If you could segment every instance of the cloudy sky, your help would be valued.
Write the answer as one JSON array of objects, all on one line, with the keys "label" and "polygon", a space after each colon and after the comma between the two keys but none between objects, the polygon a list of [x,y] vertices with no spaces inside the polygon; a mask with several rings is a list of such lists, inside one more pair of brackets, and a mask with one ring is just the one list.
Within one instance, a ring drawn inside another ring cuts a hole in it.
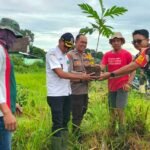
[{"label": "cloudy sky", "polygon": [[[34,45],[42,48],[46,50],[46,51],[51,48],[56,46],[59,38],[63,32],[72,32],[75,37],[81,28],[89,25],[90,20],[83,14],[77,4],[83,3],[87,3],[91,5],[95,10],[99,11],[100,9],[98,0],[36,0],[30,1],[32,0],[3,0],[0,6],[0,18],[5,17],[9,17],[14,19],[19,22],[22,29],[28,29],[32,31],[35,35]],[[150,4],[149,0],[104,0],[104,8],[108,8],[114,5],[127,7],[128,11],[124,16],[117,17],[113,20],[109,17],[108,24],[114,27],[114,31],[120,31],[126,39],[126,43],[123,47],[129,50],[134,54],[136,53],[131,43],[132,39],[131,35],[134,30],[137,29],[145,28],[149,30],[150,26]],[[99,46],[99,50],[104,52],[108,51],[111,47],[108,43],[108,39],[101,37]],[[94,49],[95,49],[97,40],[97,33],[88,36],[88,47]]]}]

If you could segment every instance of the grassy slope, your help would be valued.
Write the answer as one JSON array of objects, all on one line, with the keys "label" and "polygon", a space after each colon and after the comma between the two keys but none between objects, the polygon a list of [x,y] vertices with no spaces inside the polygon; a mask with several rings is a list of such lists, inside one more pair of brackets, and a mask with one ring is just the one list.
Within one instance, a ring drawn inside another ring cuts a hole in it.
[{"label": "grassy slope", "polygon": [[[107,89],[106,82],[93,82],[90,86],[90,96],[89,107],[87,112],[82,123],[81,128],[83,136],[83,140],[81,144],[78,143],[74,136],[70,133],[70,149],[76,150],[81,149],[85,150],[92,149],[119,149],[119,150],[127,148],[139,150],[142,149],[150,149],[149,138],[150,140],[149,131],[149,123],[150,121],[147,115],[150,116],[149,112],[147,113],[147,110],[150,103],[148,100],[144,100],[144,97],[134,91],[131,92],[129,96],[129,103],[126,110],[127,118],[127,129],[128,127],[127,135],[123,137],[109,137],[107,132],[108,128],[109,118],[107,106]],[[51,117],[50,113],[49,108],[46,101],[46,96],[45,73],[29,73],[27,74],[17,74],[17,83],[23,87],[20,93],[20,99],[24,99],[26,103],[24,106],[24,114],[20,117],[18,117],[18,128],[13,137],[13,150],[44,150],[48,149],[50,141],[51,131],[50,133],[51,123]]]}]

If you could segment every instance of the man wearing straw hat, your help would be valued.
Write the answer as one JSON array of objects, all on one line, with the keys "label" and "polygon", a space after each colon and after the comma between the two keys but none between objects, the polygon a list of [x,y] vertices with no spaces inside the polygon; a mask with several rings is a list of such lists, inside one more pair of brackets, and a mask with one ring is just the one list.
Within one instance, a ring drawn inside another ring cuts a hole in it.
[{"label": "man wearing straw hat", "polygon": [[[128,94],[129,88],[130,90],[130,85],[134,77],[135,72],[134,72],[129,75],[121,76],[123,77],[113,78],[109,78],[108,81],[108,92],[109,90],[108,97],[108,102],[110,113],[110,119],[111,117],[110,124],[110,131],[115,131],[116,129],[116,121],[118,117],[119,129],[119,133],[123,132],[125,128],[125,118],[124,109],[127,103]],[[122,46],[125,42],[125,40],[121,33],[119,32],[115,32],[110,39],[109,42],[111,45],[113,49],[105,54],[102,59],[101,64],[101,68],[102,70],[106,68],[107,66],[108,71],[113,71],[122,67],[128,64],[132,61],[132,55],[126,50],[122,48]]]}]

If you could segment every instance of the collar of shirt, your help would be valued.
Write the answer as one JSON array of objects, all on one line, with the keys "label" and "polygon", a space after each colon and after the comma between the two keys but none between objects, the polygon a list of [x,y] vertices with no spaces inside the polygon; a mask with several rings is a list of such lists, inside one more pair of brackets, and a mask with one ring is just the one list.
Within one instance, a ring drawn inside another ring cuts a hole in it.
[{"label": "collar of shirt", "polygon": [[86,54],[84,50],[83,53],[79,53],[77,49],[74,49],[75,53],[81,56],[81,55]]},{"label": "collar of shirt", "polygon": [[120,53],[123,49],[121,49],[117,51],[113,50],[111,51],[112,53],[116,54]]}]

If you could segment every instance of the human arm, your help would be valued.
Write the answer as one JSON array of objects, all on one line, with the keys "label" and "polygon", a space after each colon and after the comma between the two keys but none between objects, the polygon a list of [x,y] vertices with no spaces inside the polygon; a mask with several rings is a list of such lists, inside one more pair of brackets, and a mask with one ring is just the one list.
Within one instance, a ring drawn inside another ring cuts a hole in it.
[{"label": "human arm", "polygon": [[3,116],[3,117],[5,128],[6,129],[10,131],[14,131],[16,128],[16,120],[10,109],[7,104],[6,99],[7,99],[6,96],[6,90],[5,75],[6,70],[5,69],[7,68],[4,68],[6,64],[6,55],[4,50],[1,46],[0,48],[0,73],[2,76],[1,75],[0,88],[0,111],[2,112]]},{"label": "human arm", "polygon": [[114,71],[113,70],[113,76],[111,72],[107,72],[103,74],[100,76],[100,80],[104,80],[109,78],[110,77],[112,76],[113,77],[114,75],[114,77],[120,76],[131,73],[133,71],[140,67],[137,63],[133,62],[131,62],[131,63],[123,67],[121,67],[121,68]]},{"label": "human arm", "polygon": [[0,110],[2,111],[3,115],[4,122],[5,128],[6,129],[10,131],[15,131],[17,126],[16,119],[15,117],[12,113],[9,107],[8,107],[6,103],[1,103],[0,106]]},{"label": "human arm", "polygon": [[61,68],[55,68],[57,69],[53,69],[53,70],[60,78],[73,80],[77,79],[78,80],[91,80],[95,79],[93,75],[93,73],[89,74],[83,73],[79,74],[73,73],[64,72]]},{"label": "human arm", "polygon": [[23,113],[23,109],[22,108],[19,104],[20,103],[16,103],[16,110],[15,114],[19,116]]},{"label": "human arm", "polygon": [[128,82],[123,85],[123,90],[125,91],[129,91],[132,84],[132,82],[135,76],[136,72],[137,71],[134,71],[129,74],[129,78]]},{"label": "human arm", "polygon": [[87,74],[83,73],[79,74],[71,73],[63,70],[63,66],[58,59],[55,53],[49,53],[51,54],[47,54],[46,57],[46,62],[48,67],[55,72],[58,77],[65,79],[71,79],[71,80],[73,79],[90,80],[94,78],[92,75],[93,74]]},{"label": "human arm", "polygon": [[[133,80],[135,76],[136,72],[135,70],[133,71],[129,74],[129,76],[128,80],[123,86],[123,90],[128,92],[130,90],[132,83]],[[125,59],[126,57],[127,61],[128,64],[135,60],[135,58],[128,52],[127,51]]]}]

